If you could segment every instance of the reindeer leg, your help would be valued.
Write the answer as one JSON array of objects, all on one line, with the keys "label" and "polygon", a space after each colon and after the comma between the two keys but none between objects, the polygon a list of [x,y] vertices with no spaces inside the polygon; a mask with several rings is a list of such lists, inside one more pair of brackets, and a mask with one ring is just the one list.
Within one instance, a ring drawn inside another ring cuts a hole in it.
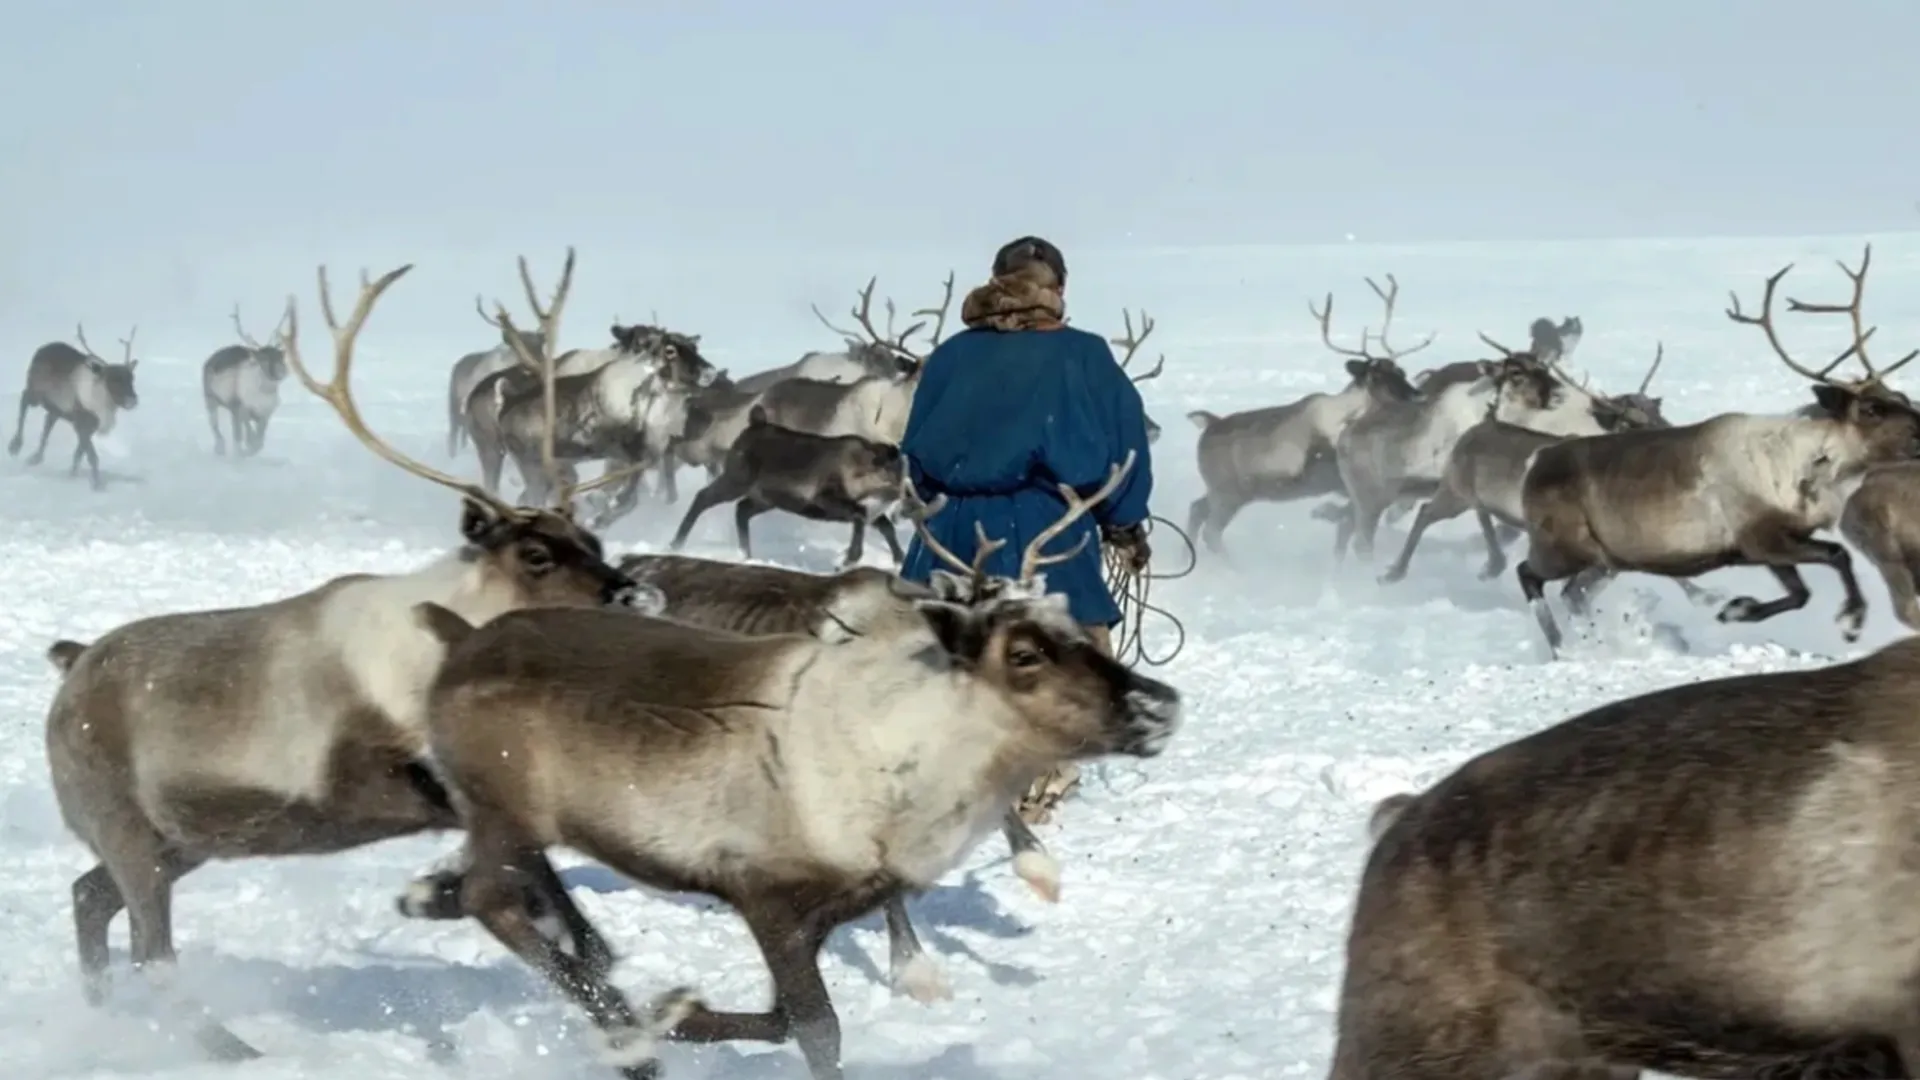
[{"label": "reindeer leg", "polygon": [[537,927],[523,899],[543,874],[544,852],[513,842],[484,826],[469,835],[475,856],[462,888],[462,907],[507,948],[537,970],[580,1007],[604,1037],[607,1056],[627,1080],[656,1080],[661,1074],[653,1046],[698,1005],[690,990],[679,989],[657,998],[645,1020],[638,1017],[622,993],[582,959],[569,954]]},{"label": "reindeer leg", "polygon": [[1205,534],[1203,527],[1210,519],[1210,503],[1209,496],[1203,495],[1190,504],[1186,531],[1189,536],[1200,539],[1212,550],[1217,551],[1215,539]]},{"label": "reindeer leg", "polygon": [[1769,566],[1768,570],[1775,576],[1785,591],[1785,595],[1772,601],[1762,601],[1750,596],[1736,597],[1725,605],[1717,615],[1719,622],[1757,622],[1804,607],[1810,598],[1810,592],[1796,567],[1788,566],[1777,567]]},{"label": "reindeer leg", "polygon": [[43,462],[52,430],[60,417],[49,408],[45,413],[41,432],[36,450],[27,460],[28,465],[37,465]]},{"label": "reindeer leg", "polygon": [[1563,642],[1562,634],[1547,605],[1544,593],[1544,586],[1549,579],[1534,569],[1532,557],[1521,561],[1515,572],[1524,596],[1534,613],[1550,652],[1557,657]]},{"label": "reindeer leg", "polygon": [[1481,580],[1493,580],[1503,573],[1507,565],[1504,547],[1498,529],[1510,529],[1510,526],[1501,525],[1496,528],[1496,524],[1491,514],[1483,507],[1475,507],[1476,518],[1488,551],[1487,560],[1479,576]]},{"label": "reindeer leg", "polygon": [[751,559],[750,523],[753,518],[771,508],[750,495],[740,499],[735,505],[735,526],[737,543],[744,558]]},{"label": "reindeer leg", "polygon": [[254,417],[252,421],[251,444],[249,456],[256,455],[263,449],[267,431],[272,414],[266,413]]},{"label": "reindeer leg", "polygon": [[16,431],[8,444],[8,456],[17,456],[24,443],[24,430],[27,414],[34,404],[34,398],[30,393],[24,392],[20,396],[16,426]]},{"label": "reindeer leg", "polygon": [[106,485],[100,475],[98,455],[92,437],[99,424],[86,414],[81,414],[70,420],[76,431],[78,442],[69,475],[77,475],[83,455],[90,469],[91,485],[95,491],[104,490]]},{"label": "reindeer leg", "polygon": [[[743,906],[742,914],[766,960],[774,986],[776,1019],[798,1043],[813,1080],[843,1080],[841,1027],[818,967],[818,955],[825,942],[828,928],[821,919],[811,925],[796,916],[785,897]],[[739,1017],[741,1029],[750,1030],[757,1024],[751,1015]],[[684,1031],[692,1028],[697,1014],[681,1027]],[[738,1033],[731,1038],[752,1038]]]},{"label": "reindeer leg", "polygon": [[888,547],[897,569],[904,563],[904,550],[900,544],[896,528],[891,518],[884,516],[874,518],[871,523],[872,527],[881,537]]},{"label": "reindeer leg", "polygon": [[109,986],[110,953],[108,936],[111,922],[125,907],[125,901],[106,864],[98,864],[73,882],[72,895],[77,947],[83,983],[83,994],[89,1004],[98,1007],[104,1004]]},{"label": "reindeer leg", "polygon": [[1767,564],[1786,591],[1786,595],[1775,601],[1759,602],[1750,597],[1735,597],[1719,614],[1720,621],[1756,622],[1805,606],[1811,596],[1797,569],[1798,564],[1821,563],[1831,567],[1840,578],[1845,598],[1836,620],[1846,641],[1856,641],[1860,634],[1866,611],[1866,603],[1853,570],[1851,556],[1843,545],[1803,535],[1785,534],[1773,537],[1750,537],[1743,545],[1743,553],[1755,562]]},{"label": "reindeer leg", "polygon": [[889,942],[889,960],[890,980],[894,989],[925,1005],[953,998],[951,986],[938,964],[928,957],[911,923],[903,893],[887,901],[884,910]]},{"label": "reindeer leg", "polygon": [[1904,560],[1884,562],[1878,566],[1888,586],[1897,618],[1910,629],[1920,630],[1920,595],[1916,592],[1915,567]]},{"label": "reindeer leg", "polygon": [[220,404],[211,394],[205,394],[204,403],[210,428],[214,438],[216,455],[224,456],[227,451],[225,439],[221,429],[219,416]]},{"label": "reindeer leg", "polygon": [[843,554],[838,569],[845,569],[859,564],[863,556],[865,535],[868,525],[863,508],[854,503],[851,507],[852,513],[850,542],[847,550]]},{"label": "reindeer leg", "polygon": [[232,434],[232,441],[236,457],[243,457],[248,456],[248,448],[250,443],[244,410],[243,406],[237,404],[230,411]]},{"label": "reindeer leg", "polygon": [[1002,831],[1013,857],[1014,872],[1039,895],[1050,903],[1057,903],[1060,892],[1060,866],[1015,808],[1009,809],[1002,817]]},{"label": "reindeer leg", "polygon": [[713,507],[742,498],[749,492],[748,484],[729,478],[728,473],[722,472],[720,476],[697,492],[669,544],[670,550],[680,550],[700,516]]},{"label": "reindeer leg", "polygon": [[1422,504],[1409,531],[1401,552],[1395,562],[1380,576],[1379,581],[1384,584],[1398,582],[1405,577],[1411,557],[1424,533],[1433,524],[1451,519],[1468,509],[1466,502],[1444,485],[1433,497]]}]

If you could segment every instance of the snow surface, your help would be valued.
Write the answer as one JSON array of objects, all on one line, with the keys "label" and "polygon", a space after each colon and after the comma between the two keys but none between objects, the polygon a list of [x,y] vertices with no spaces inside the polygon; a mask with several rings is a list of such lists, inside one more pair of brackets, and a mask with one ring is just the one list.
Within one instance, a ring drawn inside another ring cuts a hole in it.
[{"label": "snow surface", "polygon": [[[1844,648],[1832,621],[1841,597],[1831,574],[1813,570],[1810,606],[1759,626],[1721,627],[1666,582],[1626,578],[1601,595],[1597,625],[1569,660],[1549,666],[1511,577],[1482,583],[1470,517],[1436,528],[1402,584],[1378,586],[1373,568],[1333,564],[1330,527],[1300,505],[1251,507],[1226,534],[1236,565],[1205,559],[1196,573],[1155,590],[1187,623],[1187,648],[1162,674],[1186,692],[1190,725],[1160,760],[1107,764],[1043,834],[1066,871],[1061,904],[1044,905],[1012,875],[1003,843],[989,838],[963,872],[913,906],[924,940],[955,982],[955,1001],[921,1007],[885,988],[885,938],[876,916],[832,940],[825,968],[844,1026],[851,1078],[1276,1078],[1324,1074],[1345,930],[1374,800],[1431,781],[1470,755],[1608,700],[1683,681],[1823,662],[1898,635],[1879,578],[1860,563],[1872,610],[1860,647]],[[204,340],[171,343],[140,366],[141,405],[102,446],[116,483],[99,495],[64,477],[72,437],[63,429],[40,468],[0,461],[0,576],[8,600],[0,634],[0,1052],[6,1076],[382,1080],[440,1075],[533,1078],[613,1074],[595,1061],[575,1012],[473,925],[409,923],[393,912],[394,894],[452,838],[399,841],[336,857],[217,864],[188,877],[175,894],[182,981],[268,1057],[240,1067],[209,1065],[131,1012],[87,1009],[78,990],[68,886],[91,862],[62,826],[49,793],[40,730],[56,680],[44,648],[153,613],[268,601],[344,572],[410,569],[451,541],[457,510],[450,495],[386,466],[355,444],[324,406],[289,381],[261,459],[214,458],[198,391],[199,360],[225,340],[223,310],[207,311]],[[1821,300],[1846,295],[1829,257],[1857,258],[1861,237],[1764,240],[1131,251],[1080,256],[1071,301],[1080,325],[1117,324],[1122,303],[1148,305],[1169,365],[1144,394],[1159,422],[1157,512],[1181,522],[1198,488],[1187,410],[1236,411],[1337,386],[1339,363],[1319,347],[1304,301],[1334,288],[1342,333],[1377,313],[1363,274],[1399,276],[1405,337],[1439,328],[1430,363],[1481,356],[1477,329],[1516,344],[1535,315],[1581,314],[1588,330],[1574,361],[1610,389],[1636,384],[1658,337],[1667,348],[1657,387],[1678,422],[1733,408],[1784,412],[1808,399],[1755,333],[1722,315],[1729,287],[1752,303],[1766,273],[1799,258],[1787,292]],[[697,898],[649,895],[567,855],[574,892],[624,957],[618,978],[637,997],[689,982],[722,1007],[762,1007],[768,981],[741,925]],[[472,325],[419,356],[382,344],[382,323],[414,320],[404,279],[371,320],[357,374],[368,421],[409,452],[443,466],[445,371],[487,334]],[[1920,242],[1890,236],[1877,252],[1867,302],[1889,355],[1920,343]],[[830,343],[803,315],[804,297],[759,325],[696,327],[715,361],[744,374]],[[666,1050],[675,1079],[805,1076],[794,1048],[739,1044]],[[822,570],[844,544],[845,530],[768,515],[754,525],[763,558]],[[686,469],[679,506],[647,505],[608,536],[615,550],[663,544],[698,480]],[[887,286],[943,276],[951,254],[880,262]],[[17,380],[29,350],[72,319],[48,312],[46,326],[8,328]],[[695,551],[731,556],[730,514],[713,512],[695,532]],[[1802,317],[1787,332],[1810,351],[1838,349],[1841,328]],[[1773,594],[1766,574],[1726,570],[1704,584]],[[443,1028],[460,1048],[457,1064],[435,1062],[427,1035]],[[862,282],[871,268],[822,260],[819,276]],[[574,313],[572,341],[609,313]],[[1183,554],[1160,532],[1161,563],[1176,568]],[[320,330],[308,329],[307,354],[325,365]],[[1403,535],[1384,530],[1382,561]]]}]

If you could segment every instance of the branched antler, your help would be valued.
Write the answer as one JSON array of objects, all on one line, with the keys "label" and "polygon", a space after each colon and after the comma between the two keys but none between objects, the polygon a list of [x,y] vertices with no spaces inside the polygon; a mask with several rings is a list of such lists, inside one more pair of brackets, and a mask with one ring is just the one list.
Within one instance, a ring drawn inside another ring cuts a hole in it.
[{"label": "branched antler", "polygon": [[[76,336],[81,349],[91,357],[106,364],[105,357],[92,348],[85,337],[83,324],[76,323]],[[129,363],[133,360],[132,353],[133,340],[137,333],[137,323],[127,338],[118,339],[123,347],[123,363]]]},{"label": "branched antler", "polygon": [[278,347],[285,338],[285,315],[275,327],[272,346],[263,346],[245,330],[240,316],[240,305],[236,302],[230,316],[237,335],[247,348],[256,352],[265,348]]},{"label": "branched antler", "polygon": [[1019,578],[1023,582],[1031,582],[1042,567],[1067,561],[1080,553],[1091,540],[1092,534],[1084,534],[1079,543],[1065,553],[1050,556],[1043,554],[1045,545],[1064,533],[1068,527],[1116,490],[1134,465],[1137,455],[1130,449],[1122,463],[1112,467],[1105,483],[1090,496],[1082,499],[1069,484],[1062,483],[1057,486],[1067,504],[1066,512],[1031,541],[1024,550]]},{"label": "branched antler", "polygon": [[906,341],[925,328],[928,318],[935,320],[928,352],[939,344],[947,313],[952,301],[954,276],[951,271],[945,283],[944,299],[938,308],[928,307],[911,312],[911,317],[919,320],[896,332],[897,310],[895,302],[890,298],[885,301],[886,329],[884,333],[873,326],[871,310],[877,275],[857,294],[859,302],[849,310],[859,330],[837,327],[815,304],[810,306],[817,319],[831,331],[850,341],[868,340],[913,361],[925,360],[925,355],[908,347]]},{"label": "branched antler", "polygon": [[1636,393],[1642,395],[1646,394],[1662,362],[1664,350],[1663,342],[1656,342],[1656,354]]},{"label": "branched antler", "polygon": [[[1119,365],[1123,371],[1127,370],[1138,350],[1155,328],[1156,323],[1146,311],[1142,308],[1140,328],[1136,334],[1131,313],[1123,308],[1124,335],[1108,339],[1110,344],[1122,350]],[[1129,376],[1136,383],[1147,381],[1157,377],[1163,373],[1165,358],[1161,353],[1152,368],[1143,373]]]},{"label": "branched antler", "polygon": [[[1380,331],[1376,334],[1362,328],[1360,347],[1356,350],[1337,345],[1331,338],[1331,319],[1333,308],[1333,293],[1327,293],[1323,306],[1317,308],[1309,299],[1308,308],[1319,325],[1323,344],[1336,354],[1367,361],[1388,360],[1396,361],[1430,346],[1438,335],[1433,332],[1424,340],[1404,350],[1395,350],[1388,340],[1397,302],[1399,286],[1394,275],[1386,274],[1388,287],[1384,289],[1370,277],[1364,279],[1384,305],[1384,316]],[[1377,355],[1368,350],[1369,342],[1378,340],[1384,353]]]},{"label": "branched antler", "polygon": [[[1870,266],[1871,243],[1865,246],[1859,271],[1852,270],[1842,261],[1835,261],[1853,285],[1851,301],[1846,304],[1814,304],[1788,298],[1788,310],[1799,313],[1849,315],[1853,342],[1824,367],[1816,371],[1794,360],[1781,341],[1773,322],[1773,299],[1779,283],[1794,266],[1791,262],[1765,280],[1760,314],[1750,316],[1742,311],[1738,295],[1730,291],[1731,306],[1725,312],[1733,322],[1761,327],[1776,355],[1790,370],[1812,381],[1840,387],[1857,393],[1884,383],[1885,378],[1920,355],[1920,349],[1916,349],[1885,369],[1877,369],[1867,355],[1866,346],[1878,327],[1864,327],[1861,309],[1865,278]],[[1836,380],[1830,376],[1847,359],[1858,359],[1867,376],[1859,381]]]}]

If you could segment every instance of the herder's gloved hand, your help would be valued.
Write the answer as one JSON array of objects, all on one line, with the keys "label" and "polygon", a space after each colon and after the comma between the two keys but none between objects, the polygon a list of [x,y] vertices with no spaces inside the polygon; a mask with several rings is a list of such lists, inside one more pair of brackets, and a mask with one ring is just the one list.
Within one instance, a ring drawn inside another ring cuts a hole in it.
[{"label": "herder's gloved hand", "polygon": [[1102,526],[1102,543],[1115,550],[1132,573],[1139,574],[1145,573],[1150,563],[1151,550],[1147,540],[1144,522],[1122,527]]}]

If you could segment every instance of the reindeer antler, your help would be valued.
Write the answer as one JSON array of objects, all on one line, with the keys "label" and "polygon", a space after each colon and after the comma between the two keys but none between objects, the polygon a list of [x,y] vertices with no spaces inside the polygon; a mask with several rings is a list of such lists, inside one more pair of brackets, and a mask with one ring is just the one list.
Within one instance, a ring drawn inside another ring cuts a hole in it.
[{"label": "reindeer antler", "polygon": [[1122,463],[1112,467],[1105,483],[1090,496],[1082,499],[1071,485],[1063,483],[1056,485],[1067,503],[1067,511],[1028,544],[1023,554],[1019,580],[1030,583],[1042,567],[1067,561],[1080,553],[1091,540],[1091,534],[1083,535],[1079,543],[1065,553],[1051,556],[1043,554],[1045,545],[1065,532],[1068,527],[1116,490],[1135,463],[1136,453],[1130,449]]},{"label": "reindeer antler", "polygon": [[[1131,312],[1123,308],[1124,335],[1108,339],[1110,344],[1123,350],[1119,362],[1121,369],[1126,371],[1138,350],[1157,325],[1145,309],[1141,310],[1141,327],[1136,334]],[[1128,376],[1136,383],[1152,380],[1162,374],[1164,367],[1164,354],[1160,354],[1152,368],[1141,374]]]},{"label": "reindeer antler", "polygon": [[[543,405],[542,465],[552,492],[550,500],[558,511],[570,515],[576,498],[643,470],[648,463],[642,462],[618,469],[608,469],[590,481],[567,480],[556,454],[557,406],[557,363],[552,335],[543,339],[540,357],[534,356],[503,305],[496,301],[494,319],[501,328],[509,345],[522,365],[540,372],[542,379]],[[558,302],[550,322],[544,325],[557,325]],[[572,262],[570,249],[568,278]]]},{"label": "reindeer antler", "polygon": [[943,297],[939,306],[922,308],[912,312],[910,317],[921,319],[930,318],[934,320],[928,341],[929,352],[940,344],[943,338],[944,326],[952,301],[955,285],[955,274],[951,269],[943,284]]},{"label": "reindeer antler", "polygon": [[[883,333],[873,326],[871,311],[874,290],[877,286],[877,274],[857,294],[859,302],[849,311],[859,327],[857,331],[835,326],[816,305],[809,305],[818,320],[830,330],[848,340],[859,340],[863,332],[867,340],[913,360],[923,360],[924,356],[907,347],[906,341],[925,327],[926,319],[922,318],[896,333],[897,309],[895,302],[889,297],[885,302],[887,332]],[[951,305],[953,276],[950,272],[941,308],[925,308],[911,313],[916,317],[936,317],[934,344],[938,345],[938,336],[943,331],[947,308]]]},{"label": "reindeer antler", "polygon": [[299,330],[296,298],[289,296],[283,322],[287,329],[283,341],[289,368],[308,390],[330,405],[351,433],[375,454],[404,471],[455,491],[504,513],[514,513],[513,507],[473,484],[448,475],[402,453],[373,433],[359,412],[351,390],[350,377],[356,340],[378,299],[396,281],[413,268],[408,263],[371,282],[363,269],[358,301],[347,324],[343,328],[335,317],[325,265],[317,269],[321,310],[334,340],[334,373],[325,384],[314,378],[303,362],[298,344]]},{"label": "reindeer antler", "polygon": [[90,356],[105,361],[103,357],[91,347],[85,336],[83,323],[76,323],[76,336],[81,349]]},{"label": "reindeer antler", "polygon": [[[1788,310],[1801,313],[1850,315],[1853,343],[1817,372],[1794,360],[1784,347],[1773,324],[1773,298],[1779,283],[1796,264],[1789,263],[1765,280],[1760,315],[1743,314],[1737,293],[1730,292],[1731,306],[1725,313],[1734,322],[1761,327],[1777,357],[1794,372],[1813,381],[1846,389],[1856,393],[1884,383],[1885,378],[1920,355],[1920,349],[1916,349],[1885,369],[1876,369],[1866,354],[1866,345],[1878,327],[1864,327],[1861,309],[1865,278],[1870,265],[1871,243],[1865,246],[1859,270],[1855,272],[1842,261],[1835,261],[1853,284],[1852,298],[1849,304],[1810,304],[1788,297]],[[1864,379],[1852,382],[1831,378],[1832,372],[1849,358],[1857,358],[1867,373]]]},{"label": "reindeer antler", "polygon": [[1662,362],[1664,350],[1663,342],[1656,341],[1656,354],[1636,393],[1640,395],[1645,395],[1651,384]]},{"label": "reindeer antler", "polygon": [[[526,256],[517,256],[517,265],[525,296],[538,324],[543,344],[543,355],[555,355],[561,318],[570,293],[576,262],[576,250],[570,244],[567,249],[561,277],[548,304],[543,307],[539,298],[539,291],[534,284]],[[495,299],[496,316],[488,316],[476,295],[476,308],[483,319],[507,335],[517,359],[537,373],[543,370],[542,363],[532,357],[509,320],[504,320],[504,307]]]},{"label": "reindeer antler", "polygon": [[[1397,303],[1399,285],[1394,275],[1386,274],[1388,287],[1384,289],[1370,277],[1364,279],[1384,305],[1383,323],[1379,332],[1374,334],[1363,327],[1359,349],[1350,349],[1336,344],[1332,341],[1330,324],[1333,307],[1333,293],[1327,292],[1323,307],[1316,307],[1309,299],[1308,308],[1320,327],[1322,341],[1326,347],[1337,354],[1367,361],[1389,360],[1394,362],[1430,346],[1437,337],[1437,333],[1430,333],[1426,339],[1406,349],[1396,350],[1390,345],[1388,338]],[[1368,350],[1369,340],[1377,340],[1385,352],[1377,356]]]}]

